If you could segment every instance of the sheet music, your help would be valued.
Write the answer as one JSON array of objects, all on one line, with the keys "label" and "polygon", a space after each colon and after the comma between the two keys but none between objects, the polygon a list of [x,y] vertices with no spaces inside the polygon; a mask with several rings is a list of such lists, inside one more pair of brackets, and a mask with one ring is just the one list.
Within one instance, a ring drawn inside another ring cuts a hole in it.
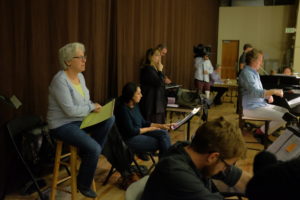
[{"label": "sheet music", "polygon": [[201,107],[197,107],[199,108],[194,108],[186,117],[181,120],[177,121],[174,125],[171,126],[171,129],[174,130],[178,128],[183,124],[189,120],[192,116],[199,112],[199,111]]},{"label": "sheet music", "polygon": [[178,88],[182,86],[183,85],[171,84],[173,83],[165,85],[165,89],[167,89]]},{"label": "sheet music", "polygon": [[295,106],[300,105],[300,97],[298,97],[293,99],[289,101],[288,102],[289,106],[292,108],[297,107]]},{"label": "sheet music", "polygon": [[300,94],[300,90],[298,89],[292,89],[291,92],[295,94]]},{"label": "sheet music", "polygon": [[278,138],[268,147],[267,151],[271,152],[275,154],[278,160],[285,161],[295,158],[300,156],[300,138],[297,136],[292,132],[288,130]]}]

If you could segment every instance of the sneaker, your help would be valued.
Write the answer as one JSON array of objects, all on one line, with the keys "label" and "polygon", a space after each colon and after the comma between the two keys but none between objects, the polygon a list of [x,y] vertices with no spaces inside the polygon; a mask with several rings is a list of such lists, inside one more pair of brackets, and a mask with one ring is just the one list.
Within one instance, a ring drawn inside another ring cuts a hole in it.
[{"label": "sneaker", "polygon": [[257,136],[257,137],[264,136],[264,132],[261,132],[263,131],[259,128],[258,127],[254,133],[254,137]]}]

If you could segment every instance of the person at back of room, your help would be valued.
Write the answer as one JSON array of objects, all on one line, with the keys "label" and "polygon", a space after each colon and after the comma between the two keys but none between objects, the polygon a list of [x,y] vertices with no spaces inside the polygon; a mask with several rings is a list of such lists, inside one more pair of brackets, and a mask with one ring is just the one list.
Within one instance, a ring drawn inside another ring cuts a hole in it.
[{"label": "person at back of room", "polygon": [[[157,48],[160,52],[161,58],[160,63],[162,63],[162,58],[165,57],[168,51],[167,46],[164,44],[159,44],[158,46],[157,44],[156,50]],[[164,80],[165,84],[169,84],[173,82],[171,80],[166,74]]]},{"label": "person at back of room", "polygon": [[200,44],[196,47],[194,47],[194,54],[195,60],[194,58],[195,63],[194,65],[196,69],[194,76],[194,80],[195,88],[196,88],[199,95],[202,95],[204,92],[206,98],[209,99],[210,93],[210,80],[209,76],[213,71],[213,67],[209,58],[210,51],[210,47],[202,46],[204,45]]},{"label": "person at back of room", "polygon": [[228,89],[224,87],[213,86],[215,85],[213,84],[224,84],[224,82],[221,78],[220,75],[221,71],[221,67],[220,65],[216,65],[215,69],[211,75],[210,76],[211,91],[213,92],[217,92],[217,94],[214,99],[214,103],[215,105],[219,105],[222,104],[222,100],[221,99],[223,95]]},{"label": "person at back of room", "polygon": [[239,64],[238,75],[240,74],[241,70],[245,67],[246,63],[246,56],[247,52],[251,51],[253,48],[251,44],[244,44],[243,48],[243,52],[239,59]]},{"label": "person at back of room", "polygon": [[282,73],[282,74],[287,75],[293,75],[293,72],[292,68],[288,67],[284,67]]}]

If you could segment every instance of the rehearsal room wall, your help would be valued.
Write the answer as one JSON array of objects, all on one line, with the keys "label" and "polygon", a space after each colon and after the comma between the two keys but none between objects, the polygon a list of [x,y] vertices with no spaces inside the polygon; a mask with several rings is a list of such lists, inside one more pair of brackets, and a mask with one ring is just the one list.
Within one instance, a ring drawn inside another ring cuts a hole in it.
[{"label": "rehearsal room wall", "polygon": [[269,67],[280,67],[285,62],[284,57],[287,51],[292,45],[292,36],[285,33],[285,27],[293,27],[295,23],[295,6],[259,6],[257,7],[220,7],[219,10],[218,53],[217,59],[217,63],[221,63],[222,54],[222,40],[239,40],[239,55],[241,55],[243,50],[243,45],[246,43],[250,43],[256,48],[260,49],[264,52],[265,60],[265,64],[272,60],[272,66],[266,66]]},{"label": "rehearsal room wall", "polygon": [[294,58],[294,71],[299,73],[300,71],[300,16],[299,12],[300,8],[300,4],[298,4],[298,8],[297,23],[296,28],[295,41]]}]

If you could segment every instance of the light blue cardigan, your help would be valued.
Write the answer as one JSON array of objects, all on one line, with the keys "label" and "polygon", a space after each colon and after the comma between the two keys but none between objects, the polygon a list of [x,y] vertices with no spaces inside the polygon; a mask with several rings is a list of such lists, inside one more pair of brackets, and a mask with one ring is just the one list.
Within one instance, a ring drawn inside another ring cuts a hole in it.
[{"label": "light blue cardigan", "polygon": [[85,116],[95,109],[95,105],[90,101],[89,91],[86,86],[84,77],[82,73],[79,73],[78,76],[80,83],[85,95],[84,97],[78,93],[71,82],[67,77],[63,70],[57,73],[52,80],[49,89],[48,104],[48,108],[47,119],[49,128],[52,129],[57,128],[65,124],[75,121],[82,121]]}]

